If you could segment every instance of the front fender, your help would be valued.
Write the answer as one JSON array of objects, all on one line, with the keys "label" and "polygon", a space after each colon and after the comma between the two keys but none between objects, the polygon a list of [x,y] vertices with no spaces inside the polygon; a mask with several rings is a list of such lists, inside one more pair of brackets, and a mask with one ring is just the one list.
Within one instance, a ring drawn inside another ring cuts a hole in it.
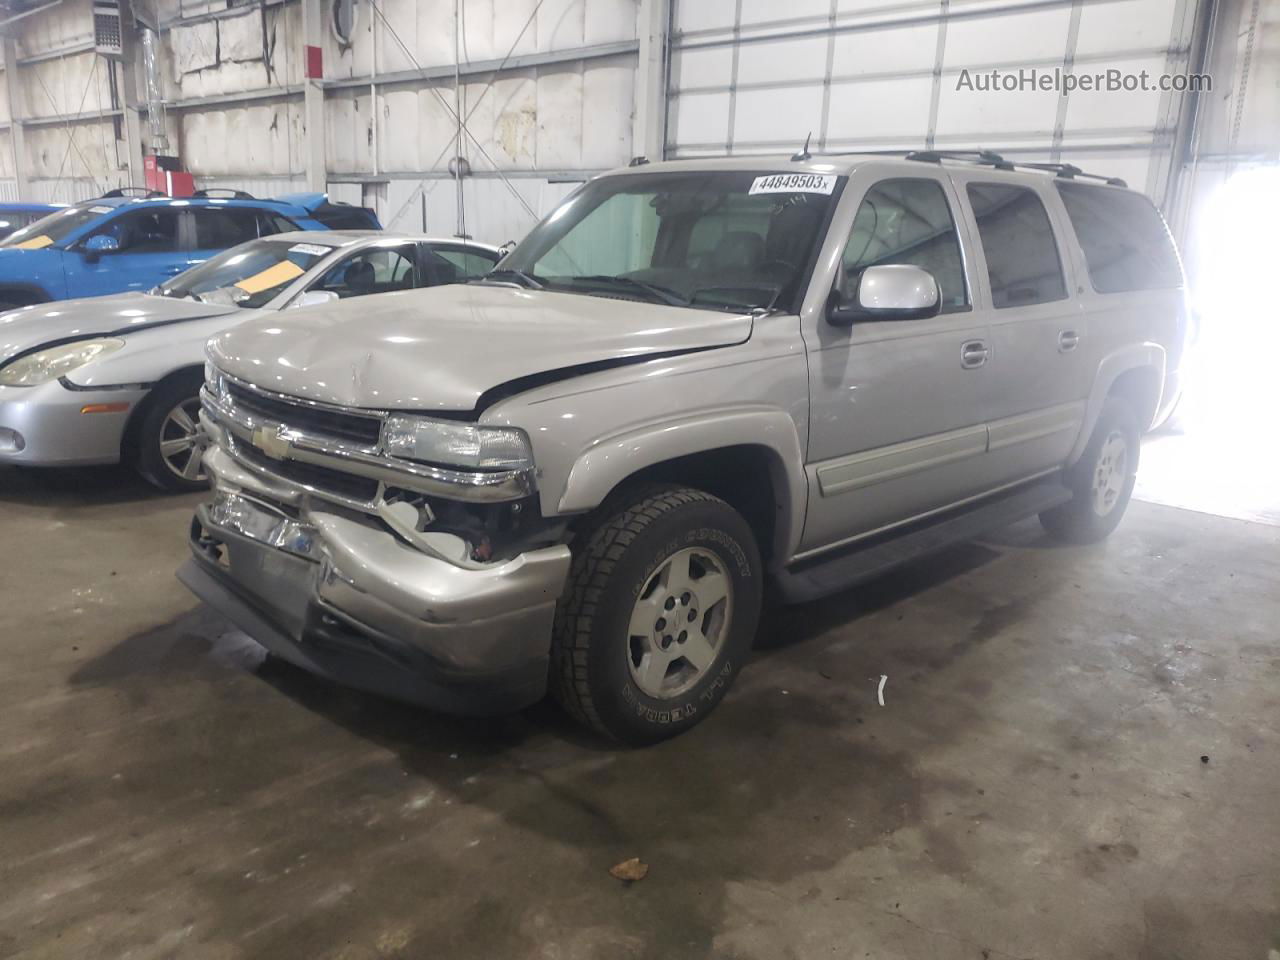
[{"label": "front fender", "polygon": [[60,249],[30,250],[3,247],[0,251],[0,300],[4,299],[3,291],[8,290],[20,295],[29,302],[42,302],[65,299],[67,294],[63,254]]},{"label": "front fender", "polygon": [[762,447],[769,453],[778,508],[775,540],[781,556],[791,556],[798,548],[806,508],[807,492],[801,443],[793,418],[786,412],[770,407],[735,407],[717,410],[705,410],[691,416],[652,423],[600,439],[574,461],[558,504],[558,513],[580,513],[596,507],[620,484],[643,469],[676,459],[729,447],[747,446]]},{"label": "front fender", "polygon": [[1127,345],[1102,358],[1091,390],[1086,409],[1083,428],[1070,455],[1068,463],[1074,463],[1081,456],[1094,428],[1105,401],[1121,376],[1134,370],[1149,370],[1154,378],[1155,394],[1148,408],[1139,412],[1144,430],[1148,427],[1159,406],[1160,394],[1164,380],[1167,361],[1167,351],[1159,344],[1150,341]]}]

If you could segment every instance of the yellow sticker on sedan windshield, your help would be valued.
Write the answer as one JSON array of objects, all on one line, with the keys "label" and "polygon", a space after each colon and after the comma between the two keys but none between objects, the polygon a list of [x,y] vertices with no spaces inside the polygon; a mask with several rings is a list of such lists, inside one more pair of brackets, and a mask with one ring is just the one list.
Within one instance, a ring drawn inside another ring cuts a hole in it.
[{"label": "yellow sticker on sedan windshield", "polygon": [[32,250],[36,250],[51,246],[54,242],[51,238],[45,235],[41,235],[22,242],[15,245],[16,249]]},{"label": "yellow sticker on sedan windshield", "polygon": [[249,294],[256,294],[288,282],[304,274],[304,269],[291,261],[284,260],[253,276],[237,282],[235,286]]}]

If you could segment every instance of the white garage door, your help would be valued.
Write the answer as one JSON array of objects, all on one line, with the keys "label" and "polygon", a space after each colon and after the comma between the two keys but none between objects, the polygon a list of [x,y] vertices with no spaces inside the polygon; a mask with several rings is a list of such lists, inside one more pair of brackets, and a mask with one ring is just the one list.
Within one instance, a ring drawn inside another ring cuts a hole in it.
[{"label": "white garage door", "polygon": [[795,151],[811,133],[815,148],[828,151],[988,148],[1017,159],[1075,163],[1087,170],[1117,176],[1158,198],[1165,185],[1182,95],[1151,90],[1072,92],[1065,96],[1053,89],[983,91],[977,88],[994,69],[1006,75],[1033,69],[1043,78],[1058,70],[1079,75],[1113,69],[1135,77],[1145,70],[1151,81],[1186,71],[1195,4],[1186,0],[938,0],[925,3],[889,3],[867,0],[675,0],[667,136],[669,157]]}]

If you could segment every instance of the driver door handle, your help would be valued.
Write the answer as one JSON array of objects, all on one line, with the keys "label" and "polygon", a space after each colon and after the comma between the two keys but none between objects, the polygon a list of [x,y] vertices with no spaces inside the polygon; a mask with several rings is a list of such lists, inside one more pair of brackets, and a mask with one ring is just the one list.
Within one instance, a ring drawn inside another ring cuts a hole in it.
[{"label": "driver door handle", "polygon": [[961,345],[961,364],[964,369],[976,369],[985,365],[990,355],[990,350],[984,340],[970,340]]}]

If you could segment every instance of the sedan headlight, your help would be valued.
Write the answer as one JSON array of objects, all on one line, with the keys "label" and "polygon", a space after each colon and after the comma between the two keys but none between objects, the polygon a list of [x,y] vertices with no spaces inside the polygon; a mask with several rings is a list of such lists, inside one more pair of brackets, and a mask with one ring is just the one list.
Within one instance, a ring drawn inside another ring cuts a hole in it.
[{"label": "sedan headlight", "polygon": [[384,452],[392,456],[424,462],[477,470],[520,470],[533,468],[533,459],[528,437],[521,429],[501,427],[487,427],[395,414],[385,421],[382,436]]},{"label": "sedan headlight", "polygon": [[101,357],[119,350],[125,346],[125,340],[111,338],[79,341],[45,349],[26,355],[0,368],[0,384],[11,386],[36,386],[52,381]]}]

